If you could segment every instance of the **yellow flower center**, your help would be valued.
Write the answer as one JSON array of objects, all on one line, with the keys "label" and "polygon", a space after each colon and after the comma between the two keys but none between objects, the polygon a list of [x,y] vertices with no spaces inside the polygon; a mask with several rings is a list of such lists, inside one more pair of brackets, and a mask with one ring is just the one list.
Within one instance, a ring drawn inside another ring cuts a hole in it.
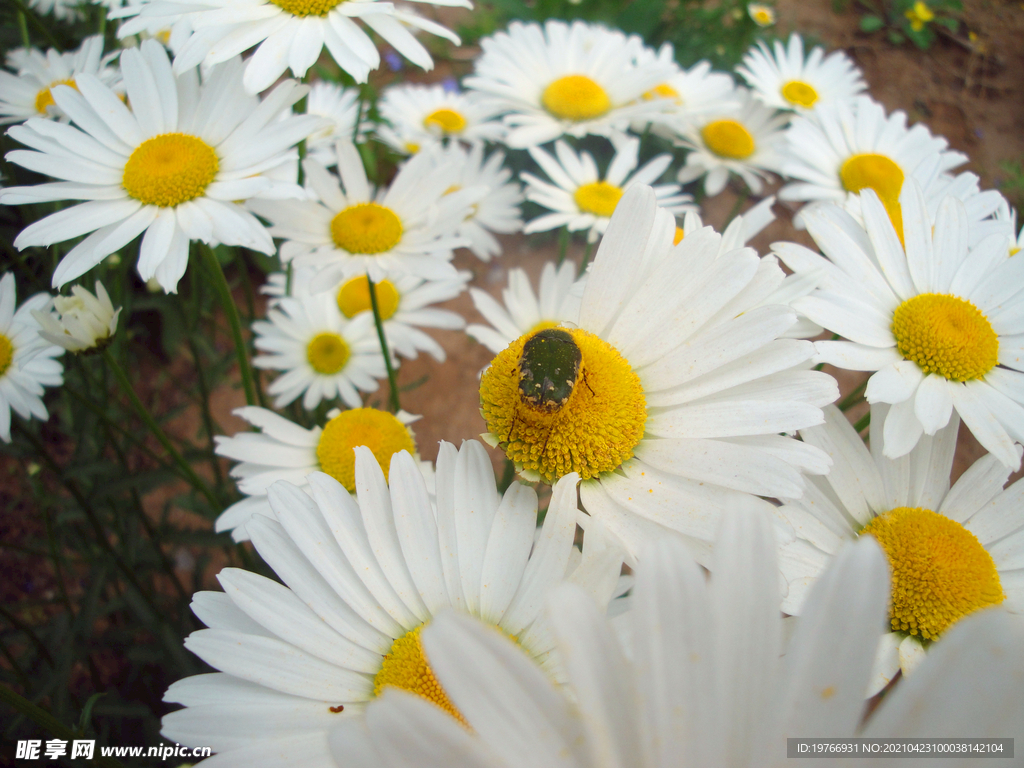
[{"label": "yellow flower center", "polygon": [[985,315],[969,301],[952,295],[930,293],[917,295],[900,304],[894,312],[892,330],[897,342],[897,349],[905,359],[914,361],[926,373],[936,373],[950,380],[964,382],[982,377],[998,363],[999,339]]},{"label": "yellow flower center", "polygon": [[[350,279],[343,284],[337,293],[337,305],[346,318],[351,318],[363,312],[372,310],[371,298],[369,291],[369,283],[365,274]],[[392,317],[398,309],[400,299],[400,295],[390,280],[386,279],[374,284],[378,306],[382,320],[386,320]]]},{"label": "yellow flower center", "polygon": [[424,126],[428,129],[437,128],[447,134],[454,134],[459,133],[465,129],[467,122],[463,115],[456,111],[449,109],[443,108],[434,111],[423,119]]},{"label": "yellow flower center", "polygon": [[809,108],[813,106],[819,98],[817,91],[809,84],[805,82],[797,80],[787,82],[782,88],[781,91],[782,96],[791,104],[797,105],[802,107]]},{"label": "yellow flower center", "polygon": [[420,145],[416,143],[410,142],[406,142],[405,147],[406,151],[410,154],[414,154],[418,153],[420,149]]},{"label": "yellow flower center", "polygon": [[1002,603],[1004,595],[993,559],[974,535],[957,522],[928,509],[899,507],[872,520],[860,533],[874,535],[885,552],[892,572],[892,589],[890,615],[892,629],[933,640],[958,620],[977,610]]},{"label": "yellow flower center", "polygon": [[886,210],[901,243],[903,243],[902,213],[899,198],[904,180],[904,173],[896,163],[886,156],[872,153],[855,154],[844,162],[840,170],[840,178],[845,190],[854,193],[859,193],[867,187],[875,191]]},{"label": "yellow flower center", "polygon": [[605,90],[592,79],[584,75],[567,75],[554,81],[545,88],[541,98],[542,104],[547,111],[558,118],[575,121],[584,121],[599,117],[607,113],[611,108],[611,101]]},{"label": "yellow flower center", "polygon": [[342,412],[325,425],[317,447],[317,455],[322,471],[333,477],[350,492],[355,492],[355,446],[368,446],[388,479],[392,455],[403,450],[415,455],[416,447],[411,431],[390,413],[371,408],[359,408]]},{"label": "yellow flower center", "polygon": [[647,415],[645,398],[640,380],[627,361],[609,344],[595,335],[580,329],[561,329],[569,333],[579,350],[581,361],[575,383],[566,401],[554,409],[533,405],[524,398],[520,389],[522,349],[533,333],[520,337],[494,359],[481,378],[481,410],[489,432],[498,438],[507,457],[523,469],[536,471],[548,483],[575,470],[584,480],[613,470],[633,455],[633,449],[643,436]]},{"label": "yellow flower center", "polygon": [[338,334],[331,332],[324,332],[315,336],[307,346],[307,359],[312,368],[320,374],[331,375],[336,374],[342,370],[350,357],[350,349],[345,340]]},{"label": "yellow flower center", "polygon": [[747,9],[752,18],[758,26],[765,27],[775,24],[775,12],[770,6],[759,4],[750,4]]},{"label": "yellow flower center", "polygon": [[271,0],[271,2],[281,8],[285,11],[299,17],[312,16],[325,16],[335,7],[340,4],[343,0]]},{"label": "yellow flower center", "polygon": [[755,151],[755,142],[751,133],[741,124],[733,120],[725,119],[712,122],[702,128],[701,133],[704,143],[711,152],[723,158],[740,160],[751,156]]},{"label": "yellow flower center", "polygon": [[588,213],[607,218],[611,217],[623,193],[623,189],[603,181],[581,185],[574,193],[574,200],[582,212]]},{"label": "yellow flower center", "polygon": [[201,196],[207,187],[214,179],[219,169],[219,162],[215,150],[198,137],[182,133],[166,133],[145,140],[134,150],[125,165],[122,183],[129,195],[145,204],[163,207],[172,207]]},{"label": "yellow flower center", "polygon": [[682,104],[683,100],[677,90],[667,83],[662,83],[649,90],[642,95],[642,98],[647,101],[658,99],[674,99],[677,104]]},{"label": "yellow flower center", "polygon": [[385,655],[381,668],[374,679],[374,694],[378,697],[386,686],[391,686],[415,693],[431,702],[455,718],[464,725],[468,726],[465,720],[449,699],[446,693],[436,678],[426,658],[422,645],[420,634],[423,624],[394,641],[389,653]]},{"label": "yellow flower center", "polygon": [[6,374],[13,361],[13,345],[6,335],[0,333],[0,377]]},{"label": "yellow flower center", "polygon": [[59,85],[66,85],[78,90],[77,86],[73,78],[54,81],[49,87],[41,89],[37,94],[35,101],[35,108],[38,113],[45,114],[50,106],[54,105],[55,101],[51,92],[52,88]]},{"label": "yellow flower center", "polygon": [[400,218],[390,209],[376,203],[360,203],[344,209],[334,216],[330,224],[332,239],[337,247],[350,253],[372,255],[388,251],[400,242],[404,231]]},{"label": "yellow flower center", "polygon": [[685,238],[685,233],[683,229],[677,226],[675,229],[673,240],[673,245],[677,245]]}]

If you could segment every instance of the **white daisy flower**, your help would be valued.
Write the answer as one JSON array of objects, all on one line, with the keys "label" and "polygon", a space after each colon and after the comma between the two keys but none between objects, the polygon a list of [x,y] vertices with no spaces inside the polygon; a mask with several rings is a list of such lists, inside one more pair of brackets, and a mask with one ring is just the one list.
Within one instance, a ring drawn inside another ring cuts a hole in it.
[{"label": "white daisy flower", "polygon": [[117,68],[108,66],[119,52],[103,56],[103,38],[97,35],[85,39],[77,51],[70,53],[61,53],[52,48],[44,53],[36,49],[17,49],[7,54],[7,66],[17,72],[16,76],[0,70],[0,124],[21,122],[33,117],[58,118],[66,121],[69,117],[57,107],[50,89],[58,85],[66,85],[76,89],[75,78],[79,73],[88,73],[99,79],[102,83],[123,93],[120,74]]},{"label": "white daisy flower", "polygon": [[[417,358],[419,350],[426,352],[442,363],[446,358],[445,350],[418,327],[460,330],[465,327],[465,320],[454,312],[430,306],[454,298],[463,292],[471,276],[470,272],[459,272],[456,278],[427,281],[409,274],[375,283],[375,290],[386,339],[390,350],[396,354],[411,359]],[[366,274],[355,276],[338,285],[331,291],[342,314],[348,320],[373,311]],[[287,294],[287,275],[283,273],[271,274],[261,292],[274,297],[293,296],[300,300],[316,292],[313,287],[315,271],[310,268],[295,270],[292,277],[291,294]]]},{"label": "white daisy flower", "polygon": [[72,286],[72,296],[55,296],[52,302],[57,314],[37,310],[32,313],[40,327],[40,336],[48,342],[73,352],[101,349],[109,343],[116,331],[120,308],[116,312],[102,283],[97,280],[95,284],[95,295],[79,285]]},{"label": "white daisy flower", "polygon": [[231,531],[234,541],[250,540],[245,526],[256,513],[277,520],[268,497],[269,488],[280,479],[303,489],[310,488],[306,478],[313,472],[322,472],[331,476],[351,493],[355,492],[355,446],[366,446],[381,467],[387,481],[392,455],[403,450],[408,451],[418,462],[430,493],[434,493],[433,468],[429,462],[419,461],[415,437],[410,425],[420,418],[404,411],[393,414],[371,408],[356,408],[329,414],[330,420],[323,426],[306,429],[267,409],[251,406],[234,410],[234,414],[259,428],[262,432],[240,432],[231,437],[215,436],[217,455],[241,462],[230,471],[245,498],[228,507],[215,521],[216,532]]},{"label": "white daisy flower", "polygon": [[1018,482],[1003,490],[1011,471],[990,453],[980,459],[950,488],[950,477],[960,420],[956,415],[932,437],[923,437],[909,453],[898,459],[886,458],[880,449],[888,405],[872,405],[870,452],[839,409],[827,408],[826,424],[801,431],[803,439],[829,453],[835,459],[829,476],[811,479],[803,499],[787,502],[775,511],[791,528],[792,538],[780,544],[780,564],[790,589],[782,605],[786,613],[799,614],[809,589],[822,574],[844,542],[870,533],[885,550],[893,576],[889,615],[892,631],[878,643],[876,665],[868,695],[882,689],[899,670],[911,675],[933,643],[967,615],[1000,603],[1014,614],[1024,613],[1024,507],[1020,506],[1024,483]]},{"label": "white daisy flower", "polygon": [[559,669],[542,609],[547,594],[563,580],[570,579],[606,605],[616,586],[622,561],[614,549],[592,547],[588,535],[581,554],[573,545],[576,513],[575,476],[567,477],[556,487],[542,527],[537,531],[537,493],[516,482],[501,496],[497,493],[490,460],[481,444],[467,440],[459,451],[443,442],[438,456],[436,512],[412,456],[403,451],[391,457],[389,484],[367,448],[356,448],[356,496],[350,496],[333,478],[316,472],[308,477],[308,494],[285,482],[275,483],[268,493],[277,521],[256,515],[246,526],[258,553],[284,583],[231,567],[218,574],[224,593],[199,592],[192,609],[209,628],[190,634],[185,647],[221,672],[190,677],[171,685],[164,699],[187,707],[163,717],[162,735],[175,742],[211,746],[220,758],[238,763],[332,765],[327,733],[345,721],[358,719],[366,704],[388,687],[414,692],[445,710],[455,723],[462,718],[434,677],[420,641],[420,632],[440,610],[458,610],[475,616],[513,637],[541,668],[557,676]]},{"label": "white daisy flower", "polygon": [[487,425],[486,441],[499,446],[527,479],[550,482],[572,471],[582,475],[581,498],[587,511],[620,537],[634,558],[645,535],[658,535],[663,525],[690,536],[703,557],[713,536],[715,517],[723,507],[766,504],[750,494],[776,496],[788,488],[799,494],[802,472],[825,472],[829,462],[823,453],[779,433],[822,422],[821,407],[838,396],[835,380],[819,371],[794,369],[808,366],[814,345],[806,341],[778,337],[797,321],[795,311],[782,305],[756,306],[784,280],[781,268],[747,248],[719,255],[720,236],[708,227],[672,247],[674,218],[657,206],[653,190],[638,184],[624,194],[591,267],[577,317],[560,327],[522,335],[494,358],[481,379],[481,411]]},{"label": "white daisy flower", "polygon": [[736,70],[753,90],[754,95],[768,106],[803,113],[818,107],[849,100],[868,89],[861,72],[842,51],[834,51],[826,56],[823,47],[815,46],[805,60],[803,41],[799,34],[792,33],[786,46],[780,40],[776,40],[772,50],[761,40],[744,55],[742,64]]},{"label": "white daisy flower", "polygon": [[271,222],[270,234],[286,239],[279,248],[282,261],[319,268],[315,283],[330,287],[355,275],[367,274],[377,283],[388,277],[409,274],[428,280],[451,279],[458,275],[450,263],[455,248],[465,243],[454,234],[484,188],[471,188],[445,194],[453,185],[459,170],[453,163],[439,163],[429,150],[418,154],[402,167],[388,187],[373,191],[358,152],[351,142],[339,141],[336,147],[339,177],[329,173],[320,163],[308,158],[304,162],[307,188],[317,199],[289,201],[251,201],[250,208]]},{"label": "white daisy flower", "polygon": [[[886,568],[878,547],[866,541],[847,547],[816,589],[787,646],[780,614],[770,533],[760,519],[750,518],[723,530],[710,584],[683,547],[669,537],[653,545],[638,568],[632,610],[621,618],[633,640],[625,647],[592,603],[570,585],[560,586],[548,600],[548,614],[569,679],[564,689],[555,689],[507,638],[464,615],[441,615],[421,635],[435,675],[470,726],[464,729],[401,690],[389,692],[366,708],[365,719],[340,723],[329,739],[336,764],[352,768],[520,768],[524,766],[666,768],[782,766],[787,763],[787,737],[931,738],[964,734],[996,738],[1024,729],[1024,632],[1001,611],[986,612],[953,629],[916,677],[898,686],[878,707],[865,716],[863,694],[871,667],[871,652],[885,612]],[[876,765],[878,760],[809,760],[807,765]],[[964,767],[977,762],[967,753],[941,763]]]},{"label": "white daisy flower", "polygon": [[485,262],[502,253],[502,245],[492,233],[509,234],[521,231],[523,226],[520,208],[524,198],[520,184],[512,178],[512,171],[504,167],[505,153],[498,151],[493,152],[485,158],[483,144],[478,142],[467,149],[456,143],[452,143],[435,153],[439,164],[452,163],[460,169],[449,192],[475,187],[488,190],[470,208],[465,218],[458,226],[456,234],[467,242],[466,247],[476,256]]},{"label": "white daisy flower", "polygon": [[81,7],[83,4],[82,0],[28,0],[29,7],[40,14],[47,15],[52,14],[54,18],[68,23],[72,23],[81,20],[85,15]]},{"label": "white daisy flower", "polygon": [[966,213],[961,202],[952,197],[943,202],[933,228],[920,186],[911,178],[900,196],[906,246],[901,245],[884,206],[872,190],[863,192],[861,203],[865,228],[836,206],[822,206],[805,216],[810,234],[828,258],[793,243],[775,243],[772,248],[793,272],[819,271],[819,290],[793,303],[795,309],[847,341],[823,341],[816,344],[819,361],[847,370],[873,371],[865,392],[869,402],[891,403],[884,431],[884,454],[893,459],[909,453],[922,434],[932,435],[949,421],[954,409],[983,446],[1010,467],[1021,464],[1013,443],[1024,440],[1024,380],[1021,337],[1024,332],[1024,263],[1007,258],[1007,239],[996,234],[972,249],[968,246]]},{"label": "white daisy flower", "polygon": [[[365,109],[360,106],[358,89],[344,87],[335,83],[319,80],[311,85],[306,104],[306,113],[319,116],[329,122],[325,127],[311,135],[307,140],[307,157],[314,159],[325,167],[330,167],[336,164],[337,160],[335,149],[338,140],[363,141],[369,132],[371,124],[366,118]],[[361,120],[358,133],[355,126],[357,120]]]},{"label": "white daisy flower", "polygon": [[[947,197],[955,197],[964,204],[967,217],[969,246],[974,247],[991,234],[1002,234],[1013,240],[1016,236],[1013,224],[1005,214],[1008,205],[1002,194],[995,190],[981,190],[978,176],[970,171],[955,175],[939,172],[933,162],[933,173],[926,175],[922,166],[915,175],[922,186],[930,218],[934,224],[941,203]],[[844,206],[860,222],[859,196],[855,196],[847,200]]]},{"label": "white daisy flower", "polygon": [[525,271],[519,268],[509,270],[508,287],[502,290],[503,305],[481,289],[473,287],[469,289],[476,308],[493,327],[476,324],[469,325],[465,332],[496,354],[502,351],[521,336],[557,326],[566,321],[574,321],[578,316],[586,275],[576,279],[576,265],[568,261],[556,267],[553,262],[545,263],[540,276],[538,294],[534,293]]},{"label": "white daisy flower", "polygon": [[[547,175],[550,183],[524,171],[521,176],[526,183],[526,198],[552,211],[526,223],[523,232],[531,233],[566,227],[571,231],[587,230],[587,242],[594,243],[607,228],[610,219],[625,191],[634,184],[654,185],[672,163],[672,155],[667,153],[655,157],[637,170],[640,140],[629,136],[616,142],[615,153],[602,179],[592,155],[587,152],[577,153],[561,140],[555,143],[556,159],[538,147],[529,147],[530,155]],[[682,193],[678,184],[660,184],[652,187],[660,207],[676,215],[695,210],[692,196]]]},{"label": "white daisy flower", "polygon": [[966,155],[947,150],[948,143],[944,138],[932,136],[927,127],[919,123],[907,129],[905,112],[897,110],[887,117],[882,105],[863,95],[850,102],[841,102],[819,108],[809,115],[795,118],[786,133],[782,174],[796,180],[782,187],[778,194],[781,200],[847,202],[855,207],[860,191],[870,187],[886,205],[897,231],[902,232],[898,202],[905,179],[916,175],[921,182],[935,173],[944,173],[967,161]]},{"label": "white daisy flower", "polygon": [[[719,251],[720,255],[743,247],[776,219],[771,207],[775,202],[775,197],[771,196],[761,201],[741,215],[736,215],[723,232]],[[817,273],[811,273],[787,275],[778,288],[762,299],[761,305],[781,304],[790,305],[797,298],[810,294],[818,285]],[[799,314],[797,322],[782,334],[780,338],[797,338],[810,339],[819,335],[823,328]],[[673,243],[678,244],[684,237],[703,229],[703,224],[700,215],[695,212],[689,212],[685,215],[683,228],[677,226]],[[763,256],[776,264],[775,256]]]},{"label": "white daisy flower", "polygon": [[[175,57],[174,68],[179,73],[201,64],[212,67],[259,45],[246,62],[243,84],[248,93],[258,93],[271,86],[289,68],[296,77],[303,77],[320,56],[324,46],[338,65],[360,83],[366,82],[369,72],[380,65],[380,55],[369,35],[354,22],[356,17],[409,60],[426,70],[433,69],[433,61],[429,53],[405,25],[441,36],[458,45],[459,38],[440,24],[396,7],[391,3],[366,0],[347,2],[340,0],[201,0],[185,5],[174,0],[152,0],[140,6],[128,6],[111,14],[115,17],[135,16],[119,26],[119,38],[135,34],[158,19],[166,26],[187,24],[193,31]],[[468,0],[424,0],[434,5],[472,7]]]},{"label": "white daisy flower", "polygon": [[378,104],[379,114],[389,124],[378,126],[377,133],[381,140],[402,154],[414,154],[424,147],[449,138],[471,143],[483,141],[500,141],[505,131],[503,124],[494,118],[497,110],[495,106],[484,101],[477,92],[451,92],[439,84],[428,85],[412,83],[401,83],[385,88]]},{"label": "white daisy flower", "polygon": [[155,277],[166,291],[173,293],[187,266],[190,240],[244,246],[270,255],[276,251],[268,231],[237,202],[258,195],[271,197],[302,194],[297,185],[274,181],[260,174],[287,161],[289,149],[317,126],[318,118],[303,115],[279,122],[276,115],[303,95],[306,89],[290,80],[279,85],[263,102],[240,91],[241,61],[234,59],[217,68],[200,84],[195,70],[174,78],[164,47],[151,40],[120,55],[130,109],[93,74],[77,74],[77,89],[58,85],[51,90],[56,103],[79,127],[36,118],[8,130],[10,136],[35,151],[17,150],[7,154],[7,160],[64,181],[0,190],[0,203],[9,205],[72,199],[88,201],[62,210],[26,227],[15,240],[16,247],[46,246],[92,232],[65,255],[52,276],[57,288],[86,272],[142,234],[137,270],[143,281]]},{"label": "white daisy flower", "polygon": [[747,8],[748,14],[755,23],[760,27],[768,27],[774,25],[776,20],[776,13],[774,8],[770,5],[762,3],[748,3]]},{"label": "white daisy flower", "polygon": [[63,382],[61,363],[54,359],[65,351],[41,337],[39,324],[32,313],[46,308],[52,298],[48,294],[40,293],[28,299],[16,310],[16,287],[13,273],[6,273],[0,280],[0,440],[10,442],[11,409],[28,421],[32,416],[44,421],[48,419],[48,412],[41,398],[45,387],[60,386]]},{"label": "white daisy flower", "polygon": [[740,106],[735,94],[735,82],[731,74],[711,71],[711,64],[706,61],[697,62],[688,70],[683,70],[676,64],[673,46],[666,42],[656,53],[645,46],[638,55],[640,62],[654,57],[672,67],[674,73],[641,97],[646,100],[661,99],[662,112],[651,116],[649,121],[635,121],[630,127],[636,132],[642,132],[649,122],[653,133],[671,138],[671,130],[664,125],[686,120],[690,117]]},{"label": "white daisy flower", "polygon": [[508,112],[504,119],[510,130],[505,140],[509,147],[522,148],[540,145],[566,134],[579,137],[589,134],[608,136],[615,132],[625,131],[631,121],[661,112],[660,100],[643,100],[642,95],[670,77],[676,69],[668,63],[652,58],[642,62],[637,60],[637,52],[642,45],[640,40],[600,26],[577,21],[571,24],[549,19],[543,26],[513,22],[507,30],[481,41],[482,53],[476,62],[474,75],[465,79],[465,86],[489,95],[500,112]]},{"label": "white daisy flower", "polygon": [[770,172],[778,172],[782,159],[779,148],[784,140],[783,130],[789,118],[755,100],[747,89],[737,87],[735,100],[739,103],[738,107],[701,115],[697,118],[674,123],[677,144],[690,150],[677,178],[683,185],[705,175],[704,188],[707,196],[713,196],[725,189],[730,173],[739,175],[755,195],[763,190],[763,181],[769,177]]},{"label": "white daisy flower", "polygon": [[349,321],[343,316],[334,295],[328,292],[306,293],[300,296],[282,297],[267,313],[269,321],[255,321],[252,326],[256,336],[254,346],[263,353],[252,360],[257,368],[283,371],[270,385],[267,392],[275,396],[275,406],[281,408],[303,395],[303,407],[309,411],[323,400],[330,401],[338,397],[349,408],[360,407],[363,403],[358,391],[369,392],[376,390],[379,379],[385,377],[386,370],[372,314],[364,313]]}]

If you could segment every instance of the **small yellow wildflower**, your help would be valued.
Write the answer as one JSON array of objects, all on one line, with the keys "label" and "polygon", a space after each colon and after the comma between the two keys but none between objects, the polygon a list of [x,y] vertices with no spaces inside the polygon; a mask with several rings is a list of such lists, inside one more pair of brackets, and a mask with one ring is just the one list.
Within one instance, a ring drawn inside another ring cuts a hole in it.
[{"label": "small yellow wildflower", "polygon": [[917,0],[911,9],[905,12],[905,16],[910,22],[913,31],[920,31],[924,28],[925,24],[933,20],[935,16],[933,12],[923,0]]},{"label": "small yellow wildflower", "polygon": [[748,13],[757,25],[761,27],[766,27],[774,25],[776,20],[775,10],[772,6],[760,3],[750,3],[747,7]]}]

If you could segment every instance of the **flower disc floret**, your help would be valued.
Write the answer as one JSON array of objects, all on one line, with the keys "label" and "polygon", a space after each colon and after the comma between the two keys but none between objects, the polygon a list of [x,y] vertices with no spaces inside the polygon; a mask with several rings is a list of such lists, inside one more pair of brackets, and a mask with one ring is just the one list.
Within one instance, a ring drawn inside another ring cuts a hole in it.
[{"label": "flower disc floret", "polygon": [[348,361],[351,355],[351,351],[348,345],[340,335],[332,332],[324,332],[316,335],[307,346],[307,360],[312,368],[318,373],[326,375],[333,375],[339,373]]},{"label": "flower disc floret", "polygon": [[416,450],[415,442],[408,428],[392,414],[372,408],[357,408],[342,412],[325,425],[316,449],[317,457],[323,472],[332,476],[350,492],[355,492],[355,446],[366,446],[371,451],[388,479],[391,457],[404,449],[413,455]]},{"label": "flower disc floret", "polygon": [[353,254],[373,255],[389,251],[400,242],[404,231],[401,220],[392,210],[384,206],[372,202],[358,204],[347,207],[334,216],[330,226],[332,239],[337,247]]},{"label": "flower disc floret", "polygon": [[576,203],[583,212],[590,213],[600,217],[610,218],[623,194],[624,190],[605,181],[599,181],[582,185],[575,192],[573,196]]},{"label": "flower disc floret", "polygon": [[738,160],[746,159],[754,154],[756,147],[754,138],[747,128],[735,120],[724,119],[711,122],[704,126],[701,130],[702,139],[709,150],[720,157]]},{"label": "flower disc floret", "polygon": [[326,17],[329,12],[344,0],[270,0],[273,4],[279,7],[283,10],[295,16],[303,17],[310,16]]},{"label": "flower disc floret", "polygon": [[559,118],[578,122],[598,118],[607,113],[612,107],[610,99],[604,88],[588,76],[574,74],[561,77],[549,84],[543,92],[541,102],[548,112]]},{"label": "flower disc floret", "polygon": [[0,377],[6,374],[12,363],[13,359],[13,345],[6,335],[0,333]]},{"label": "flower disc floret", "polygon": [[781,93],[784,99],[791,104],[807,108],[811,108],[818,101],[819,96],[815,88],[806,82],[797,80],[793,80],[784,84],[781,89]]},{"label": "flower disc floret", "polygon": [[905,176],[900,167],[891,159],[883,155],[871,153],[855,154],[847,159],[840,168],[840,178],[844,188],[850,193],[859,193],[866,188],[874,189],[886,211],[901,242],[903,241],[902,212],[899,199]]},{"label": "flower disc floret", "polygon": [[577,472],[585,480],[613,470],[633,456],[633,450],[643,436],[647,417],[646,402],[640,380],[626,359],[604,340],[582,329],[564,329],[572,338],[580,351],[581,361],[575,385],[564,404],[552,413],[524,402],[520,389],[520,361],[525,343],[535,334],[525,334],[498,354],[481,378],[481,410],[489,432],[497,437],[507,457],[523,470],[535,472],[546,482],[550,483],[571,472]]},{"label": "flower disc floret", "polygon": [[163,207],[173,207],[201,196],[207,187],[214,179],[219,169],[219,162],[215,150],[200,138],[185,133],[166,133],[147,139],[134,150],[125,164],[122,183],[129,195],[145,204]]},{"label": "flower disc floret", "polygon": [[892,331],[897,341],[897,349],[905,359],[914,361],[926,373],[936,373],[949,380],[964,382],[980,378],[994,368],[998,361],[999,339],[985,315],[970,301],[952,295],[928,293],[915,296],[899,305],[893,315]]},{"label": "flower disc floret", "polygon": [[1004,595],[993,559],[974,535],[960,524],[929,509],[900,507],[875,518],[861,532],[875,537],[884,550],[892,572],[891,625],[893,629],[933,641],[950,626],[972,612],[1002,603]]},{"label": "flower disc floret", "polygon": [[35,108],[38,113],[42,114],[46,114],[48,107],[56,105],[51,90],[58,85],[66,85],[78,91],[77,86],[73,78],[58,80],[50,84],[51,85],[38,91],[35,101]]},{"label": "flower disc floret", "polygon": [[[337,295],[337,302],[339,309],[345,317],[350,319],[361,313],[372,309],[368,277],[364,275],[360,275],[347,280],[340,288]],[[396,313],[400,300],[400,296],[393,283],[386,279],[374,284],[381,320],[388,320]]]},{"label": "flower disc floret", "polygon": [[437,128],[447,134],[456,134],[462,132],[465,128],[467,124],[465,117],[458,112],[447,108],[442,108],[434,111],[425,117],[423,121],[424,127],[428,129]]},{"label": "flower disc floret", "polygon": [[433,703],[465,725],[466,721],[452,703],[436,678],[425,656],[420,635],[423,624],[395,640],[389,652],[385,656],[380,670],[374,678],[374,694],[378,697],[386,686],[391,686],[414,693]]},{"label": "flower disc floret", "polygon": [[683,104],[683,99],[677,90],[667,83],[663,83],[656,86],[643,94],[642,97],[645,101],[649,101],[657,99],[673,99],[679,105]]}]

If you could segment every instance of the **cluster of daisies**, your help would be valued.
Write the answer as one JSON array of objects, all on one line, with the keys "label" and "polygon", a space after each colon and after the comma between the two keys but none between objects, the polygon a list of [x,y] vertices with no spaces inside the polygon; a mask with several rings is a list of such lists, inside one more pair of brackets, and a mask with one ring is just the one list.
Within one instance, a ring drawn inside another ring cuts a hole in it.
[{"label": "cluster of daisies", "polygon": [[[983,190],[945,141],[868,98],[861,74],[843,53],[805,52],[800,36],[749,50],[735,76],[701,63],[683,70],[669,45],[655,51],[634,36],[583,22],[516,23],[483,41],[472,74],[459,86],[391,85],[372,106],[359,89],[304,79],[323,52],[360,83],[382,58],[362,24],[418,66],[433,65],[415,31],[454,38],[443,26],[391,3],[320,0],[150,0],[112,8],[121,37],[146,39],[114,55],[92,38],[73,54],[14,51],[0,80],[0,113],[17,148],[6,160],[56,181],[0,189],[4,205],[77,201],[26,226],[13,244],[20,249],[75,241],[52,274],[55,288],[77,281],[114,254],[137,251],[138,276],[173,294],[194,253],[225,244],[278,257],[282,269],[266,279],[267,316],[253,324],[254,366],[278,372],[268,387],[277,410],[301,402],[303,424],[252,404],[237,413],[256,429],[216,440],[242,495],[215,523],[256,550],[281,581],[228,567],[217,576],[224,591],[196,593],[192,608],[204,625],[185,645],[217,671],[175,682],[165,700],[185,707],[165,717],[163,735],[240,763],[338,765],[746,765],[782,758],[786,736],[1024,736],[1024,633],[1011,614],[1024,613],[1024,484],[1006,485],[1024,450],[1024,271],[1014,213],[998,193]],[[10,413],[46,418],[41,389],[61,384],[60,352],[90,350],[117,335],[118,315],[102,285],[16,303],[12,275],[0,280],[0,436],[10,440]],[[465,330],[496,355],[479,379],[483,437],[520,476],[500,493],[483,443],[441,444],[436,462],[420,461],[410,413],[365,407],[386,376],[419,353],[446,358],[429,329]],[[469,287],[483,326],[438,305],[464,292],[473,275],[452,266],[460,247],[486,262],[502,254],[498,234],[584,231],[587,257],[544,265],[536,292],[523,270],[512,269],[502,299]],[[759,197],[776,178],[820,252],[784,241],[762,256],[746,244],[775,218],[768,196],[718,231],[703,225],[689,183],[714,196],[732,181]],[[868,445],[836,406],[838,384],[819,364],[870,373],[864,394],[871,405]],[[951,486],[950,471],[961,422],[988,452]],[[370,141],[403,158],[387,184],[363,163]],[[896,690],[865,722],[864,700],[890,686]]]}]

